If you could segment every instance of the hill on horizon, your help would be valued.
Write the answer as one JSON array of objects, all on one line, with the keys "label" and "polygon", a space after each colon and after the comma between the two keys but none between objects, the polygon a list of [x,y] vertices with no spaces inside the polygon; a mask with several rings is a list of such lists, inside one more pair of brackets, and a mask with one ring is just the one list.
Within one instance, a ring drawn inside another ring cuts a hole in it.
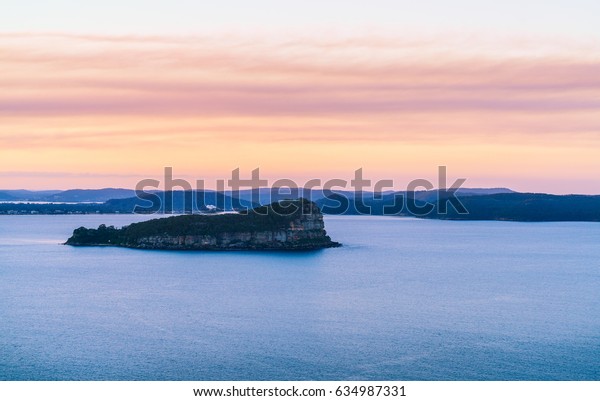
[{"label": "hill on horizon", "polygon": [[[47,202],[95,202],[102,203],[110,200],[131,198],[136,196],[136,191],[132,189],[107,187],[99,189],[44,190],[40,191],[26,190],[0,190],[0,201],[24,201]],[[355,192],[347,190],[338,190],[310,189],[300,188],[296,189],[263,187],[258,189],[247,189],[241,190],[234,195],[233,191],[229,190],[224,191],[225,195],[245,201],[254,203],[267,204],[279,200],[304,197],[314,201],[324,198],[326,194],[338,193],[350,198],[354,197]],[[461,188],[457,191],[462,195],[467,194],[477,195],[515,192],[507,188]],[[418,192],[435,194],[435,190]],[[155,190],[146,192],[163,193],[163,190]],[[390,194],[396,192],[389,190],[381,193]],[[373,194],[373,191],[364,191],[365,194]],[[207,193],[217,191],[206,189]],[[177,190],[173,193],[181,192]]]}]

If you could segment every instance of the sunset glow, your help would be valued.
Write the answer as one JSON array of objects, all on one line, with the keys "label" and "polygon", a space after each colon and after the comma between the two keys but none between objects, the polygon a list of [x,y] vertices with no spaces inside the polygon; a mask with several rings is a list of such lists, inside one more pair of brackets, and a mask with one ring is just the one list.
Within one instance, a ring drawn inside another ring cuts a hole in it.
[{"label": "sunset glow", "polygon": [[361,166],[372,179],[395,178],[400,189],[409,179],[434,176],[439,165],[447,165],[450,176],[467,178],[467,187],[505,186],[516,190],[561,193],[600,193],[600,43],[574,38],[554,41],[540,37],[474,37],[457,34],[403,35],[396,33],[273,36],[267,34],[123,35],[105,34],[4,32],[0,34],[0,188],[61,189],[73,187],[134,187],[139,178],[159,178],[164,166],[172,166],[177,175],[187,178],[223,179],[237,166],[247,173],[258,166],[269,180],[286,177],[299,180],[337,176],[348,179]]}]

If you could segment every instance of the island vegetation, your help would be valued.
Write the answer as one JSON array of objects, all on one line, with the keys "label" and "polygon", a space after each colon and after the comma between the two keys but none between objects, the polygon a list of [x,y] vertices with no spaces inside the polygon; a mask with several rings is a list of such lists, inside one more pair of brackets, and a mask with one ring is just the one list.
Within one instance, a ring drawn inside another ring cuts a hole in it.
[{"label": "island vegetation", "polygon": [[233,249],[240,250],[263,249],[292,250],[308,250],[340,246],[337,242],[332,241],[324,229],[323,216],[316,204],[305,199],[276,202],[266,206],[262,206],[242,212],[207,215],[194,214],[155,219],[119,228],[111,226],[101,225],[96,229],[81,227],[75,230],[65,244],[77,246],[116,246],[147,249],[202,250],[222,250]]}]

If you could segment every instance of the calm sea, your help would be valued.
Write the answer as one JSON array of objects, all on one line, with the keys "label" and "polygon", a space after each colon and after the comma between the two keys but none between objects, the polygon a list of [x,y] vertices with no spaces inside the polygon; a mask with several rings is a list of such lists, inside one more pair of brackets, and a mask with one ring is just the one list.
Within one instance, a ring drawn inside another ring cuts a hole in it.
[{"label": "calm sea", "polygon": [[144,251],[114,248],[76,248],[60,245],[77,226],[122,225],[145,219],[138,215],[110,215],[102,216],[0,216],[0,380],[502,380],[600,380],[600,223],[569,223],[450,222],[378,217],[326,217],[326,228],[334,240],[342,242],[345,247],[305,253]]}]

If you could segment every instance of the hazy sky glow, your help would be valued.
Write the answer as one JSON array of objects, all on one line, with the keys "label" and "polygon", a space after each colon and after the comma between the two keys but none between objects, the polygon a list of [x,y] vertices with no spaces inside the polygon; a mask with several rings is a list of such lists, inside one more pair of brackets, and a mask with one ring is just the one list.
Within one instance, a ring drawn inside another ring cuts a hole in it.
[{"label": "hazy sky glow", "polygon": [[412,178],[433,178],[438,165],[447,165],[451,178],[466,177],[468,186],[507,186],[517,190],[562,193],[600,193],[600,27],[592,21],[600,12],[596,1],[505,2],[501,5],[486,1],[431,2],[373,1],[366,7],[347,2],[307,2],[291,7],[275,1],[241,2],[225,1],[211,7],[188,1],[119,3],[110,1],[94,6],[68,1],[49,1],[34,7],[8,0],[0,17],[0,188],[133,187],[141,177],[160,178],[163,166],[173,166],[176,175],[186,178],[224,179],[237,166],[247,173],[259,166],[267,179],[351,178],[353,171],[361,166],[370,179],[395,178],[399,188]]}]

